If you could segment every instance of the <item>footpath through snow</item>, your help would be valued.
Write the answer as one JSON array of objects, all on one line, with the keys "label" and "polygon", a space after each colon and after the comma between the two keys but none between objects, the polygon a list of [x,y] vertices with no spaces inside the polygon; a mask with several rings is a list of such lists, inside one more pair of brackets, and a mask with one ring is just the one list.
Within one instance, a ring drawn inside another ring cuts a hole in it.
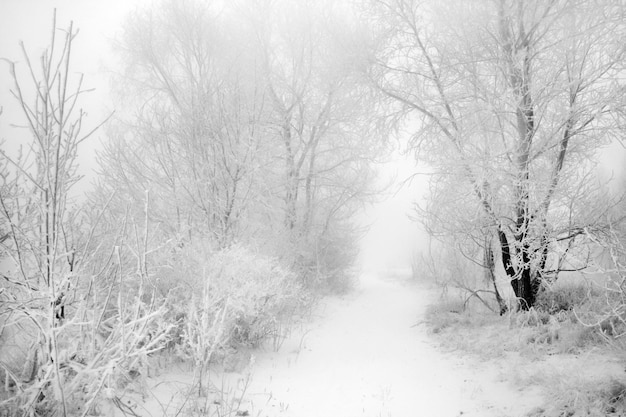
[{"label": "footpath through snow", "polygon": [[[439,351],[421,322],[428,304],[437,298],[436,292],[407,281],[370,274],[363,276],[355,291],[346,296],[326,298],[319,306],[313,319],[294,332],[278,352],[268,351],[256,352],[251,364],[239,373],[213,374],[212,383],[233,399],[245,390],[244,400],[237,404],[235,415],[258,417],[421,417],[456,417],[460,416],[501,417],[523,416],[542,401],[536,392],[520,392],[506,382],[501,371],[490,365],[465,357]],[[159,410],[167,402],[173,404],[177,399],[166,400],[168,387],[190,381],[188,372],[164,375],[153,381],[153,397],[159,399]]]},{"label": "footpath through snow", "polygon": [[529,393],[521,393],[503,381],[498,381],[498,370],[482,370],[483,366],[477,362],[439,352],[421,323],[426,307],[436,295],[422,286],[369,274],[363,276],[357,290],[345,297],[327,299],[320,308],[321,317],[311,323],[307,332],[294,335],[279,352],[259,354],[252,368],[252,382],[248,391],[251,403],[250,415],[308,417],[399,416],[520,416],[529,411]]}]

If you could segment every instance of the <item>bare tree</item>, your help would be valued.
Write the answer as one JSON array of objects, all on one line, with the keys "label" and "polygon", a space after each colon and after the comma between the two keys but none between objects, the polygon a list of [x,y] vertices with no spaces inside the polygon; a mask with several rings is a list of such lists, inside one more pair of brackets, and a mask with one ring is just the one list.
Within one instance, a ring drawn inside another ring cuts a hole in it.
[{"label": "bare tree", "polygon": [[601,209],[595,211],[584,205],[597,198],[591,174],[595,152],[617,133],[610,118],[620,101],[616,88],[618,69],[624,55],[624,46],[616,39],[624,35],[624,20],[614,16],[611,1],[592,5],[574,1],[526,2],[506,0],[470,5],[458,3],[441,5],[403,0],[399,1],[374,1],[384,40],[369,75],[374,85],[398,105],[400,114],[417,116],[421,124],[410,145],[443,174],[456,173],[456,177],[473,196],[499,243],[502,265],[523,308],[531,307],[542,282],[555,279],[561,265],[562,246],[574,245],[584,238],[583,231],[603,227]]},{"label": "bare tree", "polygon": [[111,140],[101,156],[104,178],[103,183],[121,191],[120,198],[142,195],[144,189],[151,189],[156,206],[153,214],[171,236],[181,236],[195,233],[211,237],[219,248],[227,246],[237,237],[240,217],[247,209],[247,202],[251,197],[263,132],[261,122],[264,112],[264,91],[258,85],[254,52],[218,19],[211,7],[197,2],[163,2],[160,7],[138,11],[129,20],[120,46],[126,66],[125,72],[118,80],[123,87],[120,92],[127,109],[128,116],[120,117],[116,128],[109,131]]}]

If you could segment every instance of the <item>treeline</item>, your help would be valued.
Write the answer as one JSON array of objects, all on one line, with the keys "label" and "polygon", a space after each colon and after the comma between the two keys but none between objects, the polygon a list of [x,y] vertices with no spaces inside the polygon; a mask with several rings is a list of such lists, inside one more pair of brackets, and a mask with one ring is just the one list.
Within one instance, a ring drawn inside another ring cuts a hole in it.
[{"label": "treeline", "polygon": [[129,18],[115,48],[120,51],[121,70],[115,81],[119,102],[114,120],[107,128],[108,140],[99,160],[100,174],[95,206],[103,206],[110,195],[109,211],[111,218],[140,217],[149,198],[149,220],[159,225],[158,240],[174,242],[181,247],[202,241],[217,250],[239,243],[280,258],[298,271],[306,285],[340,285],[346,268],[352,263],[356,230],[352,216],[372,196],[372,163],[382,156],[381,142],[374,137],[372,94],[360,80],[359,61],[352,59],[360,47],[359,29],[333,2],[264,2],[217,6],[195,1],[165,2],[158,7],[136,11]]}]

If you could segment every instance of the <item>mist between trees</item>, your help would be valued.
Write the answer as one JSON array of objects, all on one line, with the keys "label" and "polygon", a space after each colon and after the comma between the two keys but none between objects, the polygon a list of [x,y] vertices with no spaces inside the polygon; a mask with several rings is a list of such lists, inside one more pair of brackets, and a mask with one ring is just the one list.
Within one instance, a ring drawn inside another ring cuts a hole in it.
[{"label": "mist between trees", "polygon": [[[0,243],[3,262],[9,262],[0,285],[2,407],[17,415],[45,415],[56,409],[63,415],[96,414],[103,398],[115,402],[134,376],[146,373],[156,352],[194,362],[199,393],[209,364],[241,346],[257,346],[269,338],[278,349],[287,325],[319,292],[349,289],[360,230],[354,216],[377,196],[374,165],[388,154],[388,137],[407,126],[417,126],[403,147],[431,170],[429,204],[416,208],[416,216],[440,242],[435,273],[443,275],[458,263],[472,262],[465,274],[488,278],[501,313],[508,306],[495,285],[498,273],[509,282],[523,309],[532,307],[541,288],[554,282],[563,270],[585,269],[604,254],[604,266],[623,277],[622,205],[596,174],[598,150],[624,133],[624,7],[614,2],[550,1],[419,2],[410,0],[366,1],[356,4],[276,0],[221,4],[197,1],[164,1],[130,14],[115,45],[121,65],[114,74],[115,113],[97,130],[107,138],[98,158],[98,181],[83,204],[68,198],[76,177],[79,144],[94,133],[83,129],[81,78],[72,71],[74,25],[61,29],[53,22],[49,47],[40,58],[23,51],[22,66],[9,62],[15,102],[23,111],[30,137],[16,158],[2,152]],[[473,295],[481,288],[457,279]]]}]

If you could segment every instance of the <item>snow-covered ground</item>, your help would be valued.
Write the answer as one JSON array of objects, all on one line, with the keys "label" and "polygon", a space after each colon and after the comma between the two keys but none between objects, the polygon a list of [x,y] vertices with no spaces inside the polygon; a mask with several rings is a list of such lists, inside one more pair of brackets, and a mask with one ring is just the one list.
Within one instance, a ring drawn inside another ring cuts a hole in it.
[{"label": "snow-covered ground", "polygon": [[[294,331],[277,353],[271,350],[256,352],[250,365],[242,368],[241,372],[213,376],[213,383],[232,397],[221,401],[230,401],[245,389],[243,401],[237,403],[232,415],[301,417],[402,416],[478,416],[489,417],[522,416],[542,401],[536,392],[520,392],[507,383],[498,369],[462,356],[439,351],[421,323],[425,308],[436,295],[425,287],[397,279],[385,278],[384,274],[365,274],[355,291],[346,296],[327,298],[320,304],[312,320]],[[157,393],[146,405],[146,415],[166,415],[165,405],[180,401],[175,396],[191,375],[179,372],[164,374],[151,382]],[[218,401],[211,399],[209,405],[216,409]]]}]

